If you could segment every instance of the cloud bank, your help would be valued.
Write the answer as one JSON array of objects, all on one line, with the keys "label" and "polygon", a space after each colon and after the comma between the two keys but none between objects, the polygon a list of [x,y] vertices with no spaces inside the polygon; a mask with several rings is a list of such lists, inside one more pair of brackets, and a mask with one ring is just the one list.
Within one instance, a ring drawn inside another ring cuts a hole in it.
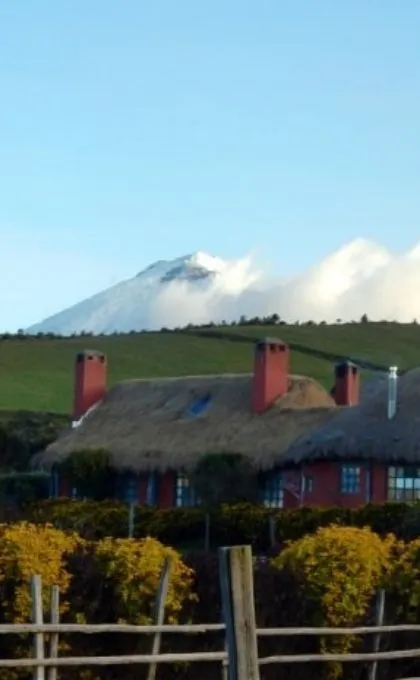
[{"label": "cloud bank", "polygon": [[238,319],[242,314],[250,317],[267,315],[275,313],[288,322],[308,320],[334,322],[338,319],[345,321],[357,320],[365,313],[372,320],[386,319],[409,323],[415,318],[420,319],[420,245],[404,255],[398,256],[375,244],[359,238],[328,257],[312,268],[287,279],[267,277],[249,257],[227,264],[213,284],[206,289],[198,289],[184,282],[175,282],[167,289],[161,290],[156,299],[149,321],[152,326],[169,325]]},{"label": "cloud bank", "polygon": [[284,320],[290,322],[311,320],[328,322],[357,320],[365,313],[372,321],[385,319],[407,322],[420,317],[420,244],[404,255],[395,255],[380,246],[362,239],[357,239],[326,258],[315,266],[292,277],[270,277],[249,257],[229,262],[200,253],[169,262],[158,262],[133,278],[118,284],[28,329],[32,332],[47,331],[67,334],[84,330],[96,333],[148,329],[235,320],[242,316],[265,316],[276,313]]}]

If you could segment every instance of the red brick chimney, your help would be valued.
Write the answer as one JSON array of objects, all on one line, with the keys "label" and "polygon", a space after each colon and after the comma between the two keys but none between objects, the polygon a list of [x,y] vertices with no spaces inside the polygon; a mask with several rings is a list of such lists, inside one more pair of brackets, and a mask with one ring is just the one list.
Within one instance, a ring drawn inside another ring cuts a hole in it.
[{"label": "red brick chimney", "polygon": [[337,405],[342,406],[354,406],[359,405],[360,379],[358,366],[350,361],[343,361],[335,365],[335,384],[332,391],[332,395]]},{"label": "red brick chimney", "polygon": [[75,381],[74,404],[73,418],[76,420],[80,419],[87,411],[91,407],[106,395],[107,387],[107,362],[106,357],[103,353],[95,351],[86,350],[77,354],[75,368]]},{"label": "red brick chimney", "polygon": [[287,345],[278,339],[271,339],[269,338],[258,341],[255,348],[254,370],[252,386],[252,410],[256,413],[262,413],[272,406],[277,399],[287,393],[288,389],[289,367],[289,349]]}]

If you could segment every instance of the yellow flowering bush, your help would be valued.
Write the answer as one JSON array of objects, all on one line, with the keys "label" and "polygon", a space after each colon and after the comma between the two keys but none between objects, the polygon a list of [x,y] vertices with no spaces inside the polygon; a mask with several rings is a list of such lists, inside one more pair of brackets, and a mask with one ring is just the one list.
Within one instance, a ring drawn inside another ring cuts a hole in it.
[{"label": "yellow flowering bush", "polygon": [[68,607],[65,597],[72,575],[66,570],[65,556],[83,542],[76,534],[66,534],[50,525],[35,525],[24,522],[14,524],[8,525],[0,525],[0,599],[0,616],[6,621],[17,623],[24,623],[28,621],[31,614],[31,597],[29,585],[32,576],[37,574],[41,577],[43,588],[43,604],[45,613],[49,611],[49,586],[58,585],[60,589],[61,611],[65,612]]},{"label": "yellow flowering bush", "polygon": [[[16,623],[27,623],[31,618],[32,603],[31,599],[30,582],[32,575],[40,575],[42,584],[42,601],[45,621],[49,621],[50,597],[50,587],[57,584],[60,589],[60,613],[65,613],[69,608],[69,603],[66,597],[70,585],[71,577],[66,564],[66,555],[73,552],[83,541],[75,534],[66,534],[50,525],[36,525],[25,522],[8,525],[4,524],[0,525],[0,620]],[[0,656],[9,656],[26,657],[32,653],[28,638],[23,636],[17,640],[6,635],[1,642]],[[20,677],[26,677],[24,669],[18,670],[9,669],[3,671],[1,675],[2,680],[15,680]],[[60,649],[66,649],[65,643],[60,642]]]},{"label": "yellow flowering bush", "polygon": [[121,613],[120,621],[134,623],[139,625],[151,623],[161,574],[166,558],[171,559],[171,568],[165,609],[167,622],[175,623],[184,603],[194,598],[192,593],[193,571],[184,564],[179,554],[173,548],[165,546],[155,539],[148,537],[140,540],[107,538],[95,543],[95,556],[101,571],[113,584],[113,593],[119,604],[118,609]]},{"label": "yellow flowering bush", "polygon": [[[382,539],[369,528],[331,525],[319,529],[314,533],[288,544],[284,551],[272,561],[275,567],[287,569],[298,574],[302,581],[306,596],[318,605],[317,609],[320,617],[315,623],[332,627],[337,626],[341,627],[354,625],[366,615],[375,591],[389,578],[393,570],[394,556],[399,545],[392,534]],[[355,642],[354,638],[348,636],[340,638],[325,638],[321,640],[321,651],[342,653],[350,651]],[[328,669],[329,677],[338,677],[341,673],[341,666],[337,664],[329,664]]]},{"label": "yellow flowering bush", "polygon": [[418,619],[418,611],[420,607],[420,537],[406,544],[402,544],[396,562],[392,580],[390,584],[390,591],[397,595],[397,600],[398,604],[397,609],[398,613],[405,622],[410,621],[417,623]]}]

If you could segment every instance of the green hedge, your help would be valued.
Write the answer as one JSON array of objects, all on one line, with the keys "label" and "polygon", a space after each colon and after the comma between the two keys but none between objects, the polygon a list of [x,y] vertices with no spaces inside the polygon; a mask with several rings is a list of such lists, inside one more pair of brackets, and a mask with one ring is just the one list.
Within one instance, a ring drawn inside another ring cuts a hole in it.
[{"label": "green hedge", "polygon": [[[356,510],[338,508],[318,509],[305,508],[294,510],[273,510],[251,505],[221,506],[218,510],[210,512],[210,547],[215,548],[221,545],[251,544],[257,552],[267,552],[289,540],[297,539],[321,526],[326,526],[332,523],[344,525],[368,526],[381,535],[392,532],[398,537],[409,540],[420,535],[420,504],[389,503],[381,505],[368,505]],[[44,501],[27,506],[21,518],[38,523],[51,523],[58,528],[73,530],[87,538],[100,538],[105,536],[124,537],[128,535],[128,508],[124,503],[62,500]],[[204,549],[206,514],[204,508],[158,509],[145,506],[135,508],[134,533],[136,537],[154,536],[166,544],[191,550]],[[271,543],[270,521],[275,523],[275,547]]]}]

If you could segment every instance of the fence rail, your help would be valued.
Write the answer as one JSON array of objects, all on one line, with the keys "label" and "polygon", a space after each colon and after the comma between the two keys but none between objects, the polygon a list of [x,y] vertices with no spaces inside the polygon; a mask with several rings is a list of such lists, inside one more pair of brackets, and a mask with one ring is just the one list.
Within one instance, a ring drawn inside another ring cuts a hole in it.
[{"label": "fence rail", "polygon": [[[61,623],[59,619],[59,592],[55,585],[51,590],[50,623],[44,623],[42,607],[42,585],[39,576],[34,576],[31,585],[33,605],[33,619],[32,623],[10,624],[0,624],[0,635],[33,636],[33,656],[29,658],[11,659],[0,659],[0,668],[33,668],[33,680],[45,680],[45,670],[49,680],[56,680],[58,668],[84,666],[149,665],[148,678],[155,678],[157,664],[172,664],[202,662],[216,662],[222,665],[222,677],[228,680],[259,680],[261,667],[273,664],[296,664],[333,662],[344,663],[364,662],[369,664],[371,680],[375,680],[378,662],[408,659],[420,659],[420,648],[385,651],[380,651],[380,636],[387,633],[420,633],[420,624],[384,625],[333,628],[323,627],[257,628],[255,621],[254,594],[251,550],[248,545],[220,549],[220,583],[223,613],[223,623],[163,625],[165,603],[170,565],[166,563],[156,604],[156,623],[152,625],[114,624],[78,624]],[[373,636],[374,640],[373,651],[356,653],[282,654],[258,658],[258,638],[265,638],[299,636]],[[58,641],[61,636],[74,633],[86,635],[117,634],[154,636],[151,653],[116,656],[67,657],[58,655]],[[218,651],[171,653],[160,653],[161,635],[174,635],[201,636],[213,633],[225,633],[225,649]],[[45,657],[45,636],[48,636],[49,648]]]}]

